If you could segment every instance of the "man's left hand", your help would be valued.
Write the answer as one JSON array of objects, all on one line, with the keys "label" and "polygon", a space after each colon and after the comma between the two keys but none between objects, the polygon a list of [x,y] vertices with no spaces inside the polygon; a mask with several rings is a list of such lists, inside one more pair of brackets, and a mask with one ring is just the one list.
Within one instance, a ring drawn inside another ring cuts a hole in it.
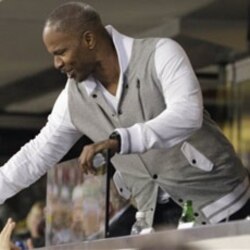
[{"label": "man's left hand", "polygon": [[94,174],[96,173],[96,170],[93,165],[93,159],[96,154],[99,153],[106,152],[104,151],[110,150],[111,155],[114,155],[119,149],[119,142],[115,139],[109,139],[96,143],[91,144],[84,146],[84,147],[78,159],[80,168],[82,169],[85,174],[91,173]]}]

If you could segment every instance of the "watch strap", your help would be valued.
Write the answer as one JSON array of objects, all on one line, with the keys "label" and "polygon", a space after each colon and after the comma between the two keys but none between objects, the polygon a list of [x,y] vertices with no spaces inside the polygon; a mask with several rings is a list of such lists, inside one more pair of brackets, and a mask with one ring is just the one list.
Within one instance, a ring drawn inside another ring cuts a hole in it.
[{"label": "watch strap", "polygon": [[118,154],[120,152],[121,148],[121,138],[120,134],[116,131],[115,131],[111,133],[109,137],[109,139],[113,139],[118,141]]}]

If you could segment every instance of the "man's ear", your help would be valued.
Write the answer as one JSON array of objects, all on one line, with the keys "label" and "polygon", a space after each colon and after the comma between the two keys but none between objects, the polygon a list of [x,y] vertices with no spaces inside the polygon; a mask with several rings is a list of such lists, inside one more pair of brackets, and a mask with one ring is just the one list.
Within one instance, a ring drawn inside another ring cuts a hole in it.
[{"label": "man's ear", "polygon": [[85,31],[82,36],[83,36],[82,38],[85,45],[87,47],[91,50],[94,49],[96,43],[96,39],[94,33],[90,31]]}]

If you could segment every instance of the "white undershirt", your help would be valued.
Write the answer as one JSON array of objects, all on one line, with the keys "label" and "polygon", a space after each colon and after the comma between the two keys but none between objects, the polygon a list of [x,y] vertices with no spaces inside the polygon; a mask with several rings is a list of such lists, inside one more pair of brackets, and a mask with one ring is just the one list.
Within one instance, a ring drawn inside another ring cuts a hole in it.
[{"label": "white undershirt", "polygon": [[115,112],[117,111],[118,103],[118,98],[119,97],[115,96],[105,89],[102,84],[98,83],[97,82],[97,86],[103,95],[106,101],[109,105]]}]

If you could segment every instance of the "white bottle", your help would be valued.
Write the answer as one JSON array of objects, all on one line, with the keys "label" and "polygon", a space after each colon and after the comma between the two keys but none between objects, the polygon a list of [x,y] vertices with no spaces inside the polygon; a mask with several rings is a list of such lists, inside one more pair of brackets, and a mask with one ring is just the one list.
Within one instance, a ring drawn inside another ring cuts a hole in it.
[{"label": "white bottle", "polygon": [[133,225],[131,229],[131,235],[145,234],[153,232],[153,228],[147,224],[146,220],[146,216],[145,212],[138,211],[136,214],[136,221]]}]

